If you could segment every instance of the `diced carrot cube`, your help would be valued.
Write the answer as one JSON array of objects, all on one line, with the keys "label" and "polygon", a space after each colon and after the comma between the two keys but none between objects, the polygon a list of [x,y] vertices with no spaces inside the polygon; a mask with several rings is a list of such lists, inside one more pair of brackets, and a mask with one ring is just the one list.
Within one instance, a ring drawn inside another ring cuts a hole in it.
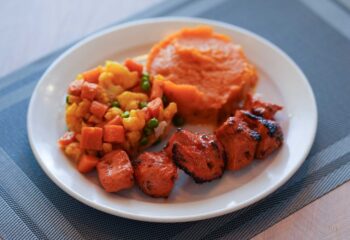
[{"label": "diced carrot cube", "polygon": [[81,139],[80,146],[82,149],[93,150],[101,150],[102,148],[103,129],[98,127],[83,127],[82,130],[81,135]]},{"label": "diced carrot cube", "polygon": [[106,123],[108,124],[105,125],[122,125],[122,119],[119,115],[113,118],[113,119]]},{"label": "diced carrot cube", "polygon": [[152,88],[150,96],[150,99],[161,98],[163,94],[163,81],[156,78],[155,78],[152,83]]},{"label": "diced carrot cube", "polygon": [[156,117],[156,119],[159,115],[160,111],[163,107],[163,105],[162,101],[159,97],[157,98],[156,98],[149,102],[147,106],[147,110],[149,113],[151,118],[152,117]]},{"label": "diced carrot cube", "polygon": [[97,93],[97,91],[98,85],[93,83],[84,82],[82,86],[81,94],[81,98],[84,98],[89,100],[93,100],[95,97]]},{"label": "diced carrot cube", "polygon": [[58,141],[58,144],[62,147],[66,146],[75,141],[76,139],[76,133],[72,131],[70,131],[66,132]]},{"label": "diced carrot cube", "polygon": [[71,82],[68,88],[68,93],[75,96],[80,96],[82,90],[82,86],[84,82],[85,81],[79,80],[73,80],[75,81]]},{"label": "diced carrot cube", "polygon": [[139,76],[141,76],[143,71],[143,65],[131,59],[127,59],[124,63],[125,66],[127,67],[129,71],[134,72],[134,71],[138,73]]},{"label": "diced carrot cube", "polygon": [[84,154],[80,159],[77,166],[78,171],[82,173],[87,173],[95,169],[96,166],[99,161],[100,160],[96,157],[91,155]]},{"label": "diced carrot cube", "polygon": [[108,106],[97,101],[93,101],[90,107],[90,112],[94,115],[99,118],[103,118],[103,117],[105,114],[108,108]]},{"label": "diced carrot cube", "polygon": [[125,134],[124,127],[119,125],[105,125],[104,128],[104,141],[112,143],[113,142],[119,143],[123,143],[125,140]]},{"label": "diced carrot cube", "polygon": [[98,83],[98,79],[101,72],[101,67],[97,67],[97,68],[92,69],[88,71],[82,73],[83,79],[88,82],[93,83]]}]

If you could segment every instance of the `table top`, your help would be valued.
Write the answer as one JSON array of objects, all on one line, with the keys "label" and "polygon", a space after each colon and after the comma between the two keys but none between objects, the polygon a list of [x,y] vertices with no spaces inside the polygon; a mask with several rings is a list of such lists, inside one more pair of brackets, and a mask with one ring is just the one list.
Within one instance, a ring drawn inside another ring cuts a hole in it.
[{"label": "table top", "polygon": [[[50,52],[111,23],[115,22],[162,1],[163,0],[103,0],[98,3],[99,7],[96,7],[97,2],[92,0],[60,1],[41,1],[37,0],[25,1],[14,0],[2,3],[0,29],[2,36],[0,40],[0,76],[3,76],[28,63]],[[350,195],[350,181],[341,186],[303,208],[253,238],[257,239],[346,239],[350,234],[350,210],[347,199]]]}]

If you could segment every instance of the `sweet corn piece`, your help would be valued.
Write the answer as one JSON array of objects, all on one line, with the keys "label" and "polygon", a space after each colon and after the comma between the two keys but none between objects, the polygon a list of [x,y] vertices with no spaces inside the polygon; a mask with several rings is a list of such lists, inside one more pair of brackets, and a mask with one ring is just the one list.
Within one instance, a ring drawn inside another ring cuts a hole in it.
[{"label": "sweet corn piece", "polygon": [[83,154],[83,150],[80,148],[80,144],[77,142],[71,142],[65,149],[65,154],[71,159],[75,161],[78,161],[82,154]]},{"label": "sweet corn piece", "polygon": [[76,80],[83,80],[83,75],[82,74],[78,74],[76,77]]},{"label": "sweet corn piece", "polygon": [[121,86],[117,85],[114,85],[105,90],[107,95],[111,101],[115,100],[117,96],[121,94],[124,90]]},{"label": "sweet corn piece", "polygon": [[[127,107],[132,107],[137,101],[137,107],[139,103],[139,102],[146,101],[148,101],[148,97],[146,94],[140,93],[136,93],[128,91],[125,91],[117,97],[117,99],[120,104],[122,109],[126,109]],[[135,101],[135,103],[131,103],[133,101]],[[130,106],[129,105],[130,103]]]},{"label": "sweet corn piece", "polygon": [[123,87],[124,89],[128,89],[136,85],[138,81],[138,76],[137,72],[131,72],[123,65],[119,63],[111,61],[106,61],[105,67],[107,71],[113,73],[115,77],[113,81],[115,85],[119,85]]},{"label": "sweet corn piece", "polygon": [[139,108],[139,105],[140,101],[134,100],[130,101],[125,107],[125,110],[130,111],[130,110],[134,110]]},{"label": "sweet corn piece", "polygon": [[139,131],[131,131],[126,134],[127,140],[130,144],[133,147],[137,147],[141,138],[141,132]]},{"label": "sweet corn piece", "polygon": [[110,143],[103,143],[102,148],[104,152],[104,153],[108,153],[112,151],[112,144]]},{"label": "sweet corn piece", "polygon": [[130,116],[127,118],[123,118],[123,125],[126,130],[133,131],[137,131],[143,129],[145,125],[145,120],[143,116],[143,114],[139,113],[140,111],[135,110],[131,110],[130,112]]},{"label": "sweet corn piece", "polygon": [[120,116],[123,112],[120,108],[116,107],[112,107],[111,109],[110,107],[104,116],[107,121],[111,120],[117,116],[119,115]]},{"label": "sweet corn piece", "polygon": [[77,116],[76,112],[78,108],[78,105],[75,103],[74,103],[70,105],[66,108],[66,123],[68,127],[69,130],[77,132],[80,132],[81,128],[81,118],[78,116]]},{"label": "sweet corn piece", "polygon": [[113,80],[114,82],[115,77],[113,73],[111,72],[105,71],[107,72],[102,72],[99,77],[98,81],[100,86],[102,86],[104,88],[108,88],[114,85]]},{"label": "sweet corn piece", "polygon": [[177,104],[173,102],[172,102],[164,109],[163,114],[163,116],[166,121],[170,121],[174,116],[177,112]]},{"label": "sweet corn piece", "polygon": [[76,110],[76,115],[79,117],[84,117],[88,112],[89,114],[89,111],[91,103],[89,100],[85,99],[83,99],[83,101],[79,103],[79,104]]},{"label": "sweet corn piece", "polygon": [[103,88],[102,87],[98,87],[96,96],[96,100],[100,102],[105,104],[109,103],[110,99],[108,95],[107,90],[106,90]]}]

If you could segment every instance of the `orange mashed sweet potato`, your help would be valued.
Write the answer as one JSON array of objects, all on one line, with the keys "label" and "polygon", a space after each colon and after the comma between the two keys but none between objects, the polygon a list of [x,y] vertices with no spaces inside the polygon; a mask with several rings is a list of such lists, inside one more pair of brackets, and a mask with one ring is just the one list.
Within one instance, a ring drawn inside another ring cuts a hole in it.
[{"label": "orange mashed sweet potato", "polygon": [[153,46],[149,54],[147,64],[147,69],[150,74],[162,74],[166,79],[163,85],[164,92],[168,99],[177,103],[180,115],[190,122],[215,122],[220,121],[230,115],[238,106],[247,93],[253,89],[257,81],[257,72],[253,65],[251,65],[245,56],[242,48],[238,45],[233,43],[228,36],[215,33],[210,27],[203,26],[192,28],[185,28],[180,31],[170,35],[160,42]]}]

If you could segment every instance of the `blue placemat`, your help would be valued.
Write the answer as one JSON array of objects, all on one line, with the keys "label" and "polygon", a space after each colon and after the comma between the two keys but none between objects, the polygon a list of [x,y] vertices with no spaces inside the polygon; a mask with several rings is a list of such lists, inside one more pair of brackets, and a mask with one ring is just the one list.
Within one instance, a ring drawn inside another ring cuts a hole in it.
[{"label": "blue placemat", "polygon": [[64,49],[59,50],[5,77],[0,80],[0,238],[7,239],[164,239],[172,238],[179,239],[211,239],[215,238],[248,239],[350,179],[350,111],[348,105],[350,101],[350,69],[347,65],[350,61],[350,17],[345,0],[305,0],[299,1],[267,0],[263,1],[257,0],[201,0],[189,1],[170,1],[131,18],[133,19],[171,15],[195,16],[219,20],[241,26],[257,33],[273,42],[290,55],[303,70],[309,79],[316,96],[319,112],[319,122],[317,136],[309,156],[296,175],[275,193],[253,205],[234,213],[212,219],[196,222],[169,224],[138,222],[109,215],[95,210],[80,203],[63,192],[45,175],[38,165],[30,149],[26,132],[26,117],[29,99],[37,81],[48,66]]}]

